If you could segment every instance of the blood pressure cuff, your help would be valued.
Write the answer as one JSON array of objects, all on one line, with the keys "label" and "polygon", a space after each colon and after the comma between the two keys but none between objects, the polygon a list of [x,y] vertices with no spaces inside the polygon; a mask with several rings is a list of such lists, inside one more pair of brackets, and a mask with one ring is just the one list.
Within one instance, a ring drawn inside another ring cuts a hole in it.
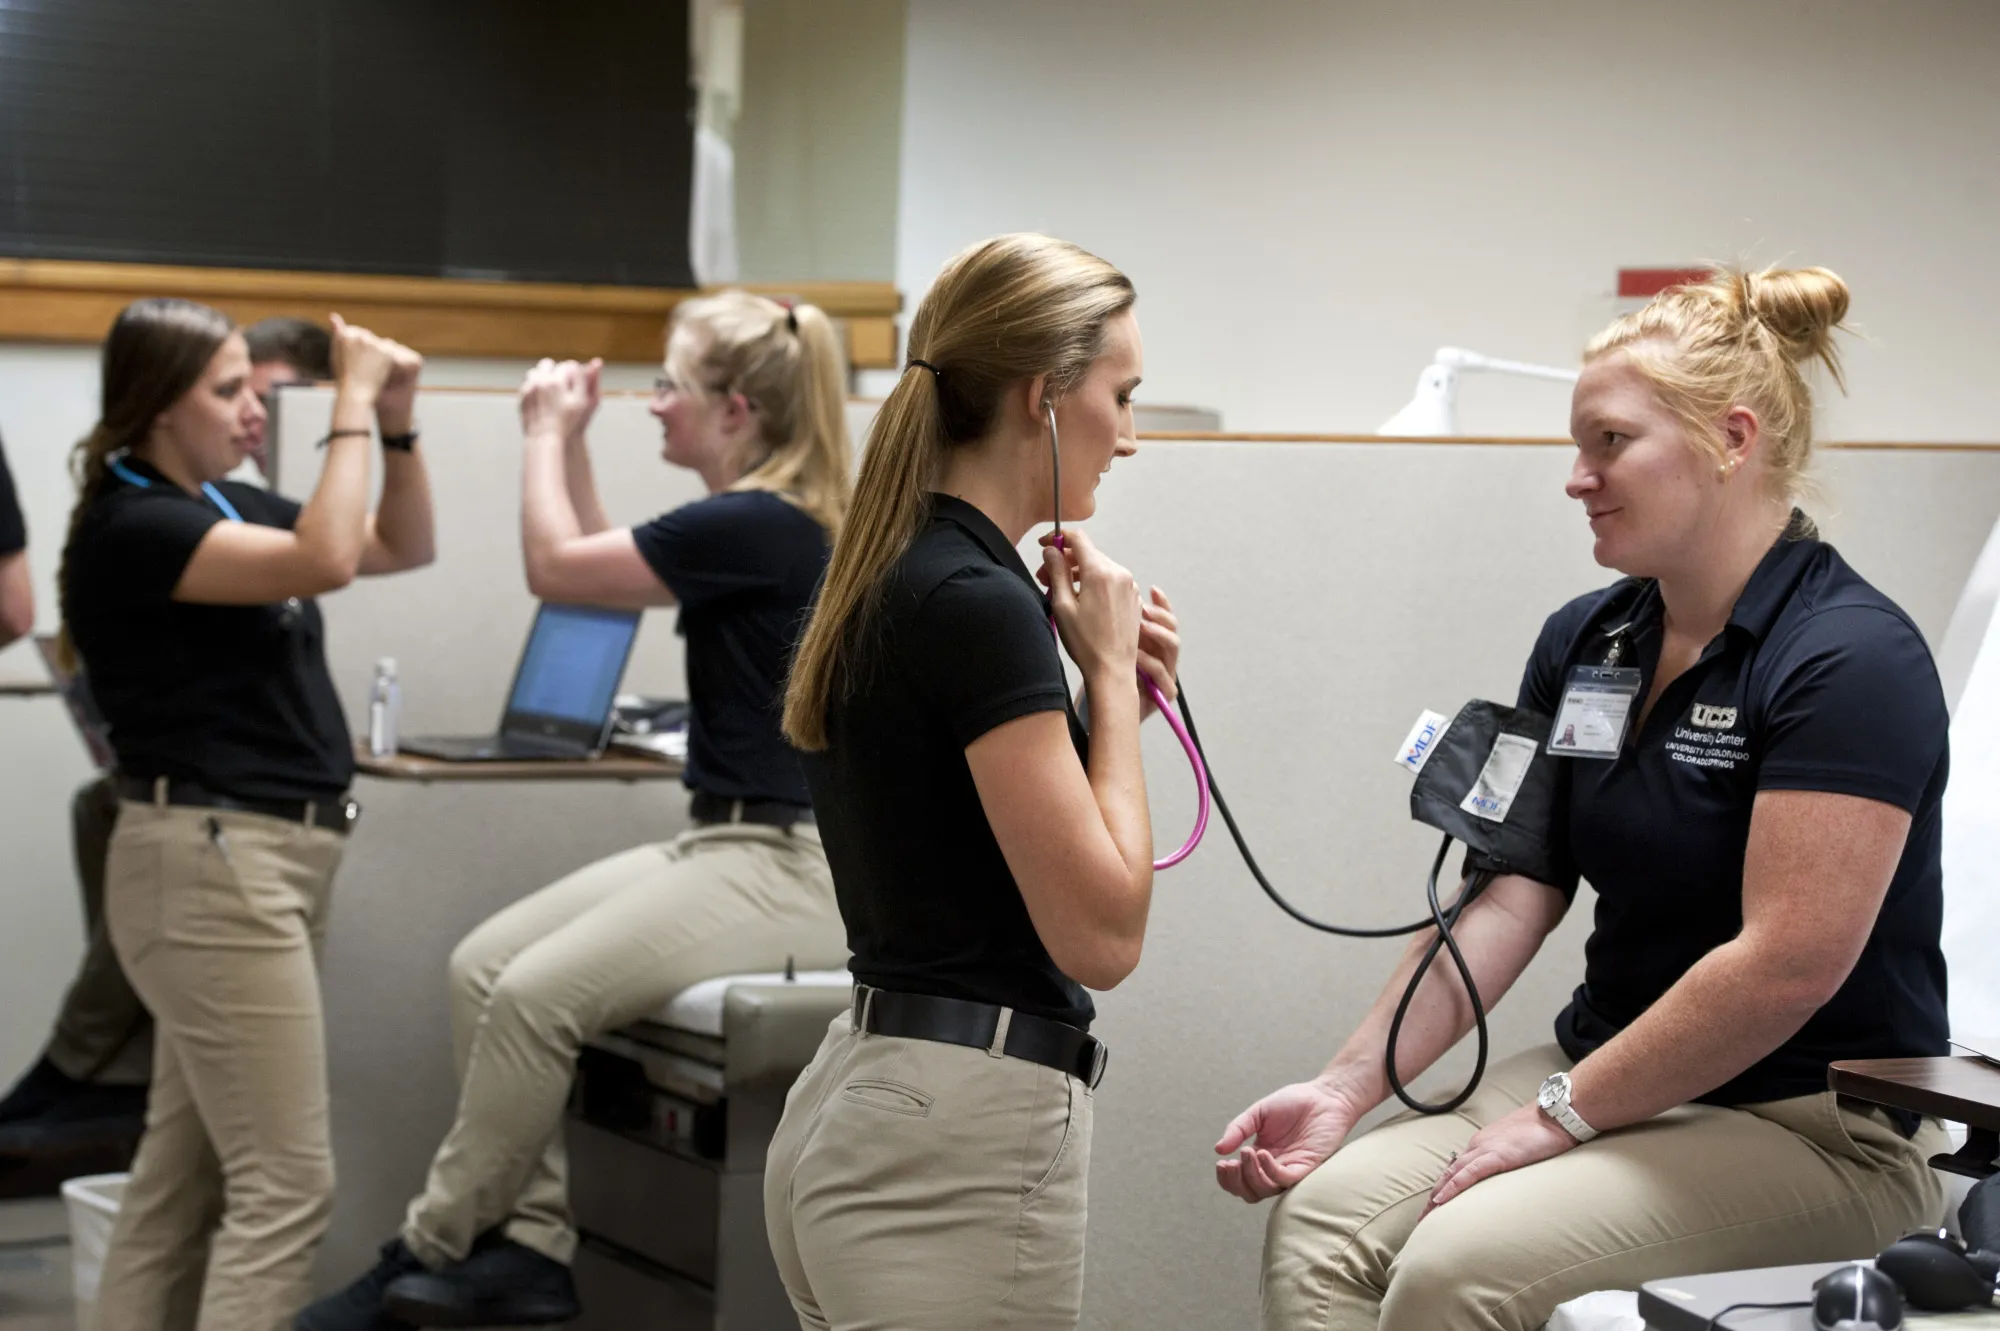
[{"label": "blood pressure cuff", "polygon": [[1553,722],[1548,716],[1483,700],[1468,702],[1436,740],[1417,775],[1411,796],[1411,816],[1461,841],[1468,848],[1467,869],[1519,874],[1547,883],[1558,882],[1554,838],[1558,768],[1545,746]]}]

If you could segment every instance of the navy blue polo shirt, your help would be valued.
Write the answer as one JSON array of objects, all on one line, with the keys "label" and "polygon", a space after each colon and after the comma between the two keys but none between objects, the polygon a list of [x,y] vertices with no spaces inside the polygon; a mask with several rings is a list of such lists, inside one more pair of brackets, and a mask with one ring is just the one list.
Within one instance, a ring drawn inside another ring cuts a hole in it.
[{"label": "navy blue polo shirt", "polygon": [[691,713],[686,785],[722,798],[810,805],[810,797],[798,757],[781,733],[783,697],[791,656],[831,550],[828,533],[812,515],[774,492],[725,491],[686,505],[632,529],[636,547],[679,605],[676,630],[683,638]]},{"label": "navy blue polo shirt", "polygon": [[[1795,525],[1760,561],[1723,631],[1661,696],[1616,760],[1562,759],[1557,844],[1566,852],[1556,888],[1573,895],[1580,874],[1599,893],[1583,983],[1555,1024],[1558,1041],[1578,1061],[1630,1025],[1707,953],[1741,931],[1743,871],[1753,803],[1759,790],[1826,791],[1882,801],[1913,815],[1907,842],[1865,948],[1840,990],[1784,1046],[1699,1100],[1718,1105],[1751,1104],[1825,1091],[1829,1061],[1946,1054],[1946,968],[1941,949],[1940,808],[1948,772],[1947,711],[1930,651],[1907,614],[1863,579],[1795,514]],[[1650,689],[1663,638],[1661,601],[1651,581],[1631,578],[1571,602],[1547,620],[1526,671],[1518,704],[1553,717],[1574,664],[1603,664],[1616,627],[1632,623],[1624,660],[1643,671],[1642,699]]]}]

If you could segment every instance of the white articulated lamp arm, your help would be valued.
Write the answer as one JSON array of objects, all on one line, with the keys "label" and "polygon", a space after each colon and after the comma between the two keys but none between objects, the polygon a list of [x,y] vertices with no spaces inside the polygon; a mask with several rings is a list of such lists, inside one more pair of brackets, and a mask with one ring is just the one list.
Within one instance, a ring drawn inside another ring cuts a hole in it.
[{"label": "white articulated lamp arm", "polygon": [[1483,371],[1573,383],[1578,377],[1578,371],[1490,357],[1456,347],[1441,347],[1420,377],[1413,400],[1377,430],[1377,434],[1401,436],[1444,436],[1458,434],[1456,406],[1458,375],[1463,371]]}]

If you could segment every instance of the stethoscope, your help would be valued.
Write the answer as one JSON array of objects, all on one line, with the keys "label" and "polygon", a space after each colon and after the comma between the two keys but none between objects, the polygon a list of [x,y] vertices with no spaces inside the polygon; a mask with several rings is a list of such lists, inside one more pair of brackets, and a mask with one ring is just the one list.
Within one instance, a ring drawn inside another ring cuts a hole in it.
[{"label": "stethoscope", "polygon": [[[1173,867],[1188,857],[1202,841],[1209,823],[1211,782],[1199,745],[1156,683],[1143,670],[1138,673],[1139,683],[1151,698],[1159,714],[1167,721],[1186,753],[1197,783],[1198,807],[1194,828],[1181,848],[1153,863],[1156,870]],[[1050,433],[1054,494],[1054,544],[1058,550],[1065,550],[1060,514],[1062,501],[1060,451],[1054,405],[1052,401],[1044,403]],[[1052,632],[1057,631],[1053,614],[1049,618]]]}]

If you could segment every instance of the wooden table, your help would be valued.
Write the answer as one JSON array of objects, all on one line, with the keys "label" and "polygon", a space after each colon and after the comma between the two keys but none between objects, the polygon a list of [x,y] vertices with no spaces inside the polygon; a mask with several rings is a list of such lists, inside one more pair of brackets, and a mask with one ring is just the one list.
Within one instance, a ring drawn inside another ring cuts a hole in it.
[{"label": "wooden table", "polygon": [[372,756],[363,743],[356,744],[357,769],[361,774],[386,779],[424,782],[445,781],[605,780],[634,781],[680,778],[685,764],[630,751],[611,749],[596,758],[488,761],[455,761],[402,753],[379,759]]},{"label": "wooden table", "polygon": [[2000,1173],[2000,1067],[1974,1056],[1838,1061],[1829,1067],[1829,1086],[1836,1092],[1878,1104],[1912,1111],[1967,1125],[1966,1145],[1954,1154],[1933,1157],[1931,1167],[1979,1179]]}]

